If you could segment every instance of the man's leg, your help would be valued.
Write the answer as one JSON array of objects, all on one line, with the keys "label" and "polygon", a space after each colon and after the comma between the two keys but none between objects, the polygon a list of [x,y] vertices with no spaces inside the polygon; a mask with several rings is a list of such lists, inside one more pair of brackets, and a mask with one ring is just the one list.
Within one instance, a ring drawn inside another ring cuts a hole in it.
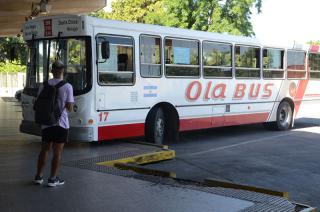
[{"label": "man's leg", "polygon": [[50,179],[55,179],[58,174],[59,169],[61,160],[62,150],[63,152],[64,143],[54,143],[53,146],[53,157],[51,167],[51,172]]},{"label": "man's leg", "polygon": [[42,145],[40,153],[38,159],[37,168],[37,172],[36,176],[41,177],[43,176],[43,172],[48,156],[50,150],[52,146],[52,142],[42,142]]}]

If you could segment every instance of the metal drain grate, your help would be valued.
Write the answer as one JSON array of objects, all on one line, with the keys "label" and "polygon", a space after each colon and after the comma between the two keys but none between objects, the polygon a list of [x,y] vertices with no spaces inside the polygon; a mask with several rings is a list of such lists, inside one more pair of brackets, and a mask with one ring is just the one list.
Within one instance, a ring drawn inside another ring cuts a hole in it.
[{"label": "metal drain grate", "polygon": [[135,172],[131,171],[122,170],[112,167],[97,165],[97,163],[106,161],[110,161],[134,156],[147,153],[149,151],[143,150],[134,150],[136,151],[131,151],[116,153],[117,154],[104,155],[96,157],[79,160],[73,161],[64,162],[62,165],[71,167],[75,167],[77,168],[90,170],[100,172],[116,175],[130,177],[137,175]]},{"label": "metal drain grate", "polygon": [[165,186],[171,186],[193,190],[214,194],[237,199],[249,201],[254,203],[254,205],[243,210],[240,212],[267,211],[295,211],[295,206],[286,199],[281,197],[274,196],[248,191],[234,189],[230,189],[218,187],[209,187],[201,185],[201,183],[178,180],[167,178],[139,174],[129,170],[120,170],[116,168],[112,167],[104,166],[97,165],[97,163],[106,161],[110,161],[128,157],[136,156],[142,154],[150,152],[146,150],[136,150],[134,151],[130,151],[107,155],[100,156],[96,157],[73,161],[64,162],[63,165],[66,166],[73,167],[95,171],[119,176],[127,177],[131,177],[137,179],[151,182],[157,184]]}]

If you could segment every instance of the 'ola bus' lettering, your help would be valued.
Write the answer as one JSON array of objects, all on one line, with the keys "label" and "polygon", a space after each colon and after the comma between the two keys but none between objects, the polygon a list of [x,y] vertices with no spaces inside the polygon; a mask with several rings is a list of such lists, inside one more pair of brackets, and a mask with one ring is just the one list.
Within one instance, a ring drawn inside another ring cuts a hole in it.
[{"label": "'ola bus' lettering", "polygon": [[257,84],[257,86],[254,85],[256,84],[251,84],[250,89],[249,97],[250,99],[254,99],[258,98],[259,92],[260,92],[261,84]]},{"label": "'ola bus' lettering", "polygon": [[217,84],[214,88],[212,92],[212,98],[215,99],[223,99],[227,96],[225,96],[226,88],[226,84],[225,84],[219,83],[221,84]]},{"label": "'ola bus' lettering", "polygon": [[209,94],[211,87],[212,83],[213,82],[209,81],[206,87],[205,96],[204,95],[204,100],[206,100],[206,101],[210,99]]},{"label": "'ola bus' lettering", "polygon": [[[202,89],[202,84],[198,81],[194,81],[190,83],[187,88],[186,93],[187,100],[191,101],[195,101],[196,100],[200,97]],[[191,93],[194,89],[195,87],[196,91],[193,95]]]},{"label": "'ola bus' lettering", "polygon": [[[209,81],[206,85],[204,91],[202,90],[202,86],[201,82],[197,81],[193,81],[187,86],[186,93],[186,99],[189,101],[195,101],[199,99],[202,94],[204,101],[222,99],[222,100],[226,98],[227,86],[225,83],[221,83],[214,85],[212,81]],[[240,100],[247,96],[250,99],[257,99],[261,94],[260,98],[265,99],[272,97],[272,88],[274,84],[270,83],[264,85],[262,91],[262,84],[260,83],[255,84],[253,83],[249,86],[243,83],[237,83],[235,87],[232,98],[235,100]]]},{"label": "'ola bus' lettering", "polygon": [[242,99],[245,95],[246,84],[237,84],[236,87],[233,97],[235,99]]},{"label": "'ola bus' lettering", "polygon": [[263,94],[262,98],[267,98],[271,97],[272,93],[272,88],[269,88],[274,85],[270,83],[269,83],[268,85],[267,83],[264,87],[264,96]]}]

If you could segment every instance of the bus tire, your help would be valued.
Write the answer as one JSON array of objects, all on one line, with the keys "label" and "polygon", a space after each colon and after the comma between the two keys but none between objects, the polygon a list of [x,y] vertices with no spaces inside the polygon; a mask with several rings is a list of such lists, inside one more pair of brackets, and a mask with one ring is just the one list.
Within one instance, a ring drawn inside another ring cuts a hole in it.
[{"label": "bus tire", "polygon": [[293,116],[293,110],[289,102],[285,101],[282,101],[279,106],[277,112],[277,118],[276,122],[277,126],[277,130],[282,131],[284,131],[290,129],[292,124]]},{"label": "bus tire", "polygon": [[274,122],[270,122],[264,123],[265,128],[268,129],[273,130],[284,131],[290,129],[292,125],[293,117],[293,110],[289,102],[287,101],[282,101],[278,107],[277,112],[276,121]]},{"label": "bus tire", "polygon": [[145,131],[146,138],[148,142],[158,144],[160,145],[164,143],[165,137],[166,121],[163,109],[161,107],[157,107],[152,110],[149,115],[146,122],[146,133]]}]

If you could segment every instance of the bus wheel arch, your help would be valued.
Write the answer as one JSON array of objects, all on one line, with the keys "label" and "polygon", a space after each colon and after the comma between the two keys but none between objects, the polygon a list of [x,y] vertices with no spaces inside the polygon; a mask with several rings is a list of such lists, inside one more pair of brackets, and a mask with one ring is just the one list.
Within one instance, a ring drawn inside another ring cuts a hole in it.
[{"label": "bus wheel arch", "polygon": [[[177,111],[175,107],[171,104],[167,102],[162,102],[153,106],[149,112],[146,118],[145,123],[145,136],[148,142],[159,144],[161,144],[165,141],[177,141],[179,138],[179,116]],[[161,136],[162,129],[164,134]]]}]

